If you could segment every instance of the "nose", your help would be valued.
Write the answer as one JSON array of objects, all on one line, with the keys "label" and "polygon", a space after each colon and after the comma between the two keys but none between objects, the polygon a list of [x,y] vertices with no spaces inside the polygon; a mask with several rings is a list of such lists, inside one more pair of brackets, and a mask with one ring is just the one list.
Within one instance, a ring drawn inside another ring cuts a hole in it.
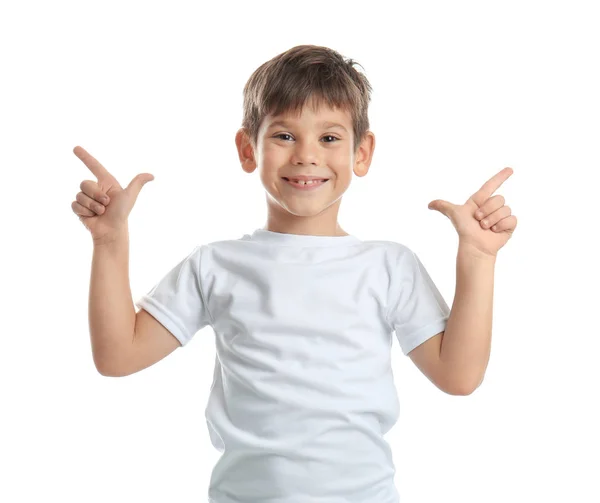
[{"label": "nose", "polygon": [[293,165],[299,165],[308,164],[319,165],[319,160],[317,152],[317,147],[309,142],[297,142],[295,149],[294,149],[291,161]]}]

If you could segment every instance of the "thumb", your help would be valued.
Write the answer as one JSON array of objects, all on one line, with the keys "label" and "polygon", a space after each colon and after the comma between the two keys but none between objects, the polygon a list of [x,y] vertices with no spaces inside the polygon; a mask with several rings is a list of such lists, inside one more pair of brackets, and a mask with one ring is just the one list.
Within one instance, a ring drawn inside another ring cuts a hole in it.
[{"label": "thumb", "polygon": [[451,212],[453,211],[454,205],[447,201],[438,199],[433,201],[429,203],[428,208],[434,210],[438,211],[445,215],[445,216],[450,217]]},{"label": "thumb", "polygon": [[127,187],[126,190],[132,194],[136,199],[139,194],[142,188],[146,183],[154,180],[154,176],[148,173],[144,173],[142,174],[138,174],[130,183]]}]

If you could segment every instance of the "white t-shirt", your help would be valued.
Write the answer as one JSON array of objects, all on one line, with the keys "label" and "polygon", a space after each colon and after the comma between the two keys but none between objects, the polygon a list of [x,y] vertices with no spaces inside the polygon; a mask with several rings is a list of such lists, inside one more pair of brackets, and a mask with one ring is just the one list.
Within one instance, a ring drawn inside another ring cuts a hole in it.
[{"label": "white t-shirt", "polygon": [[390,361],[392,338],[394,330],[404,355],[444,329],[451,311],[416,255],[407,246],[391,241],[362,241],[353,236],[313,236],[278,233],[261,229],[236,240],[221,241],[198,246],[135,304],[149,312],[185,346],[199,330],[209,324],[215,332],[216,355],[213,381],[205,415],[212,444],[222,453],[212,472],[208,494],[211,503],[398,503],[399,497],[394,484],[395,468],[390,447],[383,436],[398,420],[399,404]]}]

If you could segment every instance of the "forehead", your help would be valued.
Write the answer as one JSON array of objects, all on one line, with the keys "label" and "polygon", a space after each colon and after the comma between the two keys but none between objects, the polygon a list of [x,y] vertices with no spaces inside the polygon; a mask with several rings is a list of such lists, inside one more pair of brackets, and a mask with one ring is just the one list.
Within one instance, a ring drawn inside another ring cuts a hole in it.
[{"label": "forehead", "polygon": [[270,128],[278,126],[289,126],[303,122],[307,122],[314,126],[327,128],[336,126],[342,129],[349,130],[346,128],[351,128],[352,121],[349,111],[343,108],[333,108],[326,104],[316,104],[306,105],[297,111],[289,110],[277,115],[269,114],[265,117],[264,124],[266,128]]}]

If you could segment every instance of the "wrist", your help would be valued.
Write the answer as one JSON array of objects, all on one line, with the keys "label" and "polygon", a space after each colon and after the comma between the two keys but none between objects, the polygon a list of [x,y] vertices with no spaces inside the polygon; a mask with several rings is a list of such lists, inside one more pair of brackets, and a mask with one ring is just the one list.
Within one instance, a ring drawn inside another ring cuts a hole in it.
[{"label": "wrist", "polygon": [[491,263],[495,263],[497,254],[490,254],[482,251],[476,247],[468,243],[462,242],[459,241],[458,254],[461,255],[467,256],[474,259],[483,261],[487,261]]}]

